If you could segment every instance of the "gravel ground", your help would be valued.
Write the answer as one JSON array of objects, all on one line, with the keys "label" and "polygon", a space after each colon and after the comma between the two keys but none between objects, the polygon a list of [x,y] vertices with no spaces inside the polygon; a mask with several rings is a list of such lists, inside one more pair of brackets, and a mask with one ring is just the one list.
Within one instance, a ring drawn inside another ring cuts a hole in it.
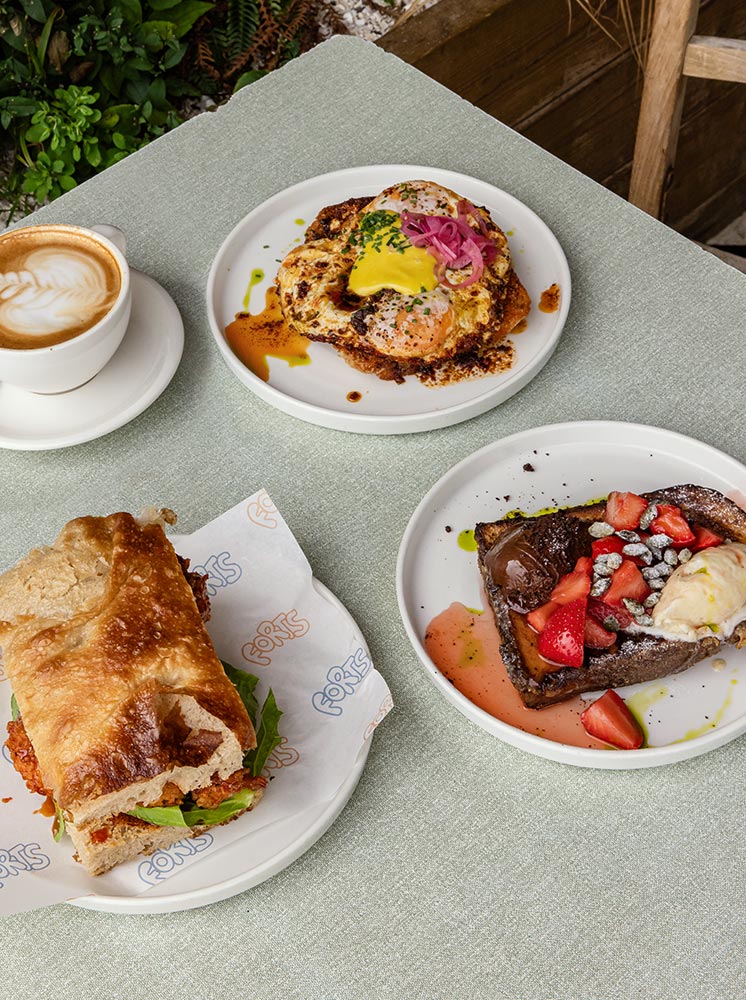
[{"label": "gravel ground", "polygon": [[[341,18],[350,33],[368,40],[374,41],[390,30],[400,20],[436,4],[437,0],[393,0],[389,3],[384,0],[326,0],[327,5]],[[334,30],[322,21],[321,30],[324,37],[328,37]]]}]

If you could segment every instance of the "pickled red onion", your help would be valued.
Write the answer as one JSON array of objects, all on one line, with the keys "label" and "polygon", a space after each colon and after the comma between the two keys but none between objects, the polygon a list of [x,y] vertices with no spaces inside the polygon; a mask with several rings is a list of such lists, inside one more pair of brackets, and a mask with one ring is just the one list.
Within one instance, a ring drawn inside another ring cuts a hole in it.
[{"label": "pickled red onion", "polygon": [[[449,216],[434,216],[404,210],[401,214],[402,221],[401,230],[413,246],[426,249],[436,260],[435,274],[440,282],[451,289],[467,287],[480,279],[484,270],[484,265],[493,263],[497,255],[497,248],[488,235],[488,229],[479,211],[465,199],[458,202],[456,218]],[[458,270],[471,263],[471,274],[458,284],[451,283],[446,276],[446,269]],[[480,231],[476,231],[468,221],[470,217],[476,220]]]}]

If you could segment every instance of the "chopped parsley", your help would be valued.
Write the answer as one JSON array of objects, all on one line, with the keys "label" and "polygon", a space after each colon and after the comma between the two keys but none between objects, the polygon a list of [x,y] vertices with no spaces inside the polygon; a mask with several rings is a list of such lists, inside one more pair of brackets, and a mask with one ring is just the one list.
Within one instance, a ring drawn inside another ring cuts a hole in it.
[{"label": "chopped parsley", "polygon": [[402,183],[399,187],[399,192],[402,200],[407,200],[415,204],[416,204],[418,196],[416,189],[406,183]]},{"label": "chopped parsley", "polygon": [[400,218],[395,212],[384,210],[378,210],[363,215],[357,228],[350,234],[345,251],[355,247],[369,247],[380,252],[385,244],[403,254],[405,248],[411,245],[406,236],[398,230],[391,231]]}]

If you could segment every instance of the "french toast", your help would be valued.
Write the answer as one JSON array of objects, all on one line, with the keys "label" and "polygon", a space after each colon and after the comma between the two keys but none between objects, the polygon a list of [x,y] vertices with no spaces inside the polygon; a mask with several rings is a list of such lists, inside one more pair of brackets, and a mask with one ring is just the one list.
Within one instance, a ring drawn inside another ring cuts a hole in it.
[{"label": "french toast", "polygon": [[[620,605],[644,609],[635,601],[620,601],[619,617],[627,622],[619,627],[608,648],[583,648],[582,665],[562,666],[547,660],[539,651],[541,636],[529,623],[527,615],[548,603],[558,584],[580,561],[590,562],[594,537],[587,529],[603,520],[607,504],[603,501],[536,516],[516,516],[475,526],[479,566],[501,640],[501,653],[508,675],[526,705],[535,709],[550,705],[581,693],[649,681],[684,670],[716,652],[723,642],[746,646],[746,620],[737,623],[728,634],[709,634],[693,641],[652,634],[635,625]],[[746,543],[746,512],[715,490],[690,484],[657,490],[637,496],[653,510],[655,505],[664,509],[675,508],[697,531],[713,532],[720,542]],[[651,592],[645,608],[660,599]],[[681,565],[692,553],[681,550]],[[648,614],[636,620],[652,622]],[[607,526],[609,535],[620,534]]]}]

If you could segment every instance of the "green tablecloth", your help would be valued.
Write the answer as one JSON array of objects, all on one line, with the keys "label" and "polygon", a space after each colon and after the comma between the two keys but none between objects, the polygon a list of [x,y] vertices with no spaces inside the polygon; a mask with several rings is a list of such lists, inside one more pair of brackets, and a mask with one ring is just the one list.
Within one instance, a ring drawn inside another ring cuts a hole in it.
[{"label": "green tablecloth", "polygon": [[[102,998],[170,997],[343,998],[471,998],[560,1000],[737,998],[746,995],[743,921],[746,739],[675,767],[635,772],[584,771],[528,756],[484,734],[446,704],[417,664],[398,617],[393,574],[400,536],[419,498],[457,459],[498,437],[547,422],[600,418],[640,421],[686,432],[746,460],[743,375],[746,286],[743,277],[417,72],[365,42],[336,38],[240,93],[225,108],[190,122],[37,214],[37,220],[115,223],[129,233],[131,264],[153,275],[174,296],[186,323],[186,349],[180,369],[164,396],[130,425],[91,444],[52,453],[1,453],[0,566],[13,561],[73,516],[163,503],[179,510],[181,529],[188,532],[263,485],[277,501],[321,580],[343,599],[362,627],[397,706],[376,735],[366,772],[350,804],[329,833],[294,866],[258,888],[206,909],[151,917],[102,915],[62,905],[2,920],[2,996]],[[574,283],[571,313],[560,346],[545,370],[515,398],[476,420],[438,432],[393,438],[348,435],[301,423],[261,403],[227,371],[208,330],[203,296],[210,261],[237,219],[276,191],[305,178],[343,166],[407,161],[455,169],[504,187],[537,211],[557,234],[570,262]]]}]

